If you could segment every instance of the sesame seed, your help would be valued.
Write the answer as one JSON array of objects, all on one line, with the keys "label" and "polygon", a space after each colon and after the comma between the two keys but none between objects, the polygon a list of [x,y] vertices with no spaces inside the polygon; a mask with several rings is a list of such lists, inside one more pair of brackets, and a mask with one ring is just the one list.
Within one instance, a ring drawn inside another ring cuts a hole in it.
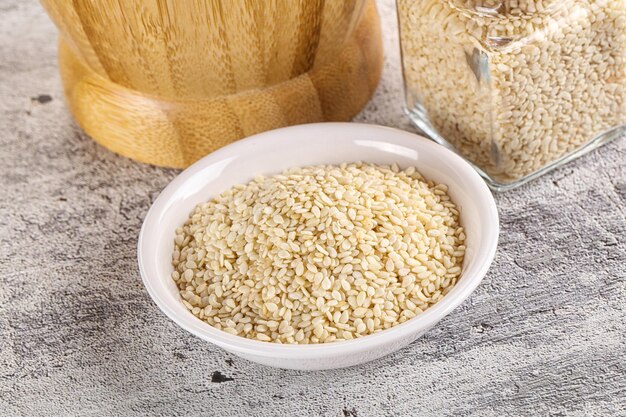
[{"label": "sesame seed", "polygon": [[183,304],[195,316],[220,330],[246,338],[275,343],[326,343],[366,336],[404,322],[440,300],[458,280],[465,251],[465,234],[459,223],[459,213],[446,194],[447,187],[424,180],[414,167],[406,169],[357,163],[339,167],[323,166],[290,169],[278,176],[259,178],[249,184],[237,186],[196,207],[186,222],[175,233],[171,277],[178,286]]}]

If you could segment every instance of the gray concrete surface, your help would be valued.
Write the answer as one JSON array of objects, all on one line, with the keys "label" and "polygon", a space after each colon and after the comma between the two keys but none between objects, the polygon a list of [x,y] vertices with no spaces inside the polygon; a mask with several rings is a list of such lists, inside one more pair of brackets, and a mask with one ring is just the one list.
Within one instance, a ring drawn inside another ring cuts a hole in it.
[{"label": "gray concrete surface", "polygon": [[[501,218],[501,241],[494,265],[472,298],[409,348],[364,366],[328,372],[306,373],[265,368],[230,355],[186,333],[161,314],[142,287],[136,264],[136,242],[142,219],[155,196],[178,172],[141,165],[100,148],[79,131],[64,107],[56,62],[55,30],[36,1],[0,0],[0,343],[0,416],[133,415],[298,416],[589,416],[626,416],[626,141],[618,140],[516,191],[496,196]],[[381,2],[387,55],[384,77],[376,95],[357,120],[411,129],[401,112],[401,86],[393,1]]]}]

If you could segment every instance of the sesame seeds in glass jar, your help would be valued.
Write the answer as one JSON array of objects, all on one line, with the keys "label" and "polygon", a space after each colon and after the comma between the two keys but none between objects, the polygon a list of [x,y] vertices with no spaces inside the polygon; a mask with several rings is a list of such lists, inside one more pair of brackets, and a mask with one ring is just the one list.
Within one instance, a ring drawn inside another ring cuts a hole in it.
[{"label": "sesame seeds in glass jar", "polygon": [[626,2],[622,0],[447,0],[397,0],[407,105],[409,116],[419,127],[436,140],[450,145],[478,168],[493,189],[510,189],[621,134],[626,120]]}]

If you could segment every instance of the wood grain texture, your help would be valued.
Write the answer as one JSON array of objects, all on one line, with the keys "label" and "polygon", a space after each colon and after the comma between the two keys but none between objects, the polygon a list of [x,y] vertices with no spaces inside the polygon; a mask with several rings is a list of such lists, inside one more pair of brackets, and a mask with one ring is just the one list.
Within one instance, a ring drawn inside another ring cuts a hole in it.
[{"label": "wood grain texture", "polygon": [[149,0],[139,2],[42,0],[60,30],[59,61],[68,106],[80,126],[99,143],[118,153],[140,161],[162,166],[185,167],[213,150],[246,136],[279,127],[309,122],[350,120],[367,103],[378,82],[382,65],[382,51],[378,16],[373,0],[269,0],[255,1],[195,0],[180,2]]},{"label": "wood grain texture", "polygon": [[[147,210],[162,188],[180,171],[134,163],[99,146],[78,130],[65,106],[58,71],[54,27],[36,1],[6,0],[0,3],[0,125],[0,381],[0,416],[273,416],[392,417],[534,416],[619,417],[626,415],[626,139],[620,139],[513,192],[495,195],[501,219],[500,245],[492,268],[470,299],[415,343],[392,355],[363,366],[336,371],[308,373],[270,369],[241,360],[185,332],[167,319],[150,299],[139,278],[136,259],[137,236]],[[393,0],[379,1],[387,61],[377,93],[356,120],[412,130],[401,110],[402,89]]]}]

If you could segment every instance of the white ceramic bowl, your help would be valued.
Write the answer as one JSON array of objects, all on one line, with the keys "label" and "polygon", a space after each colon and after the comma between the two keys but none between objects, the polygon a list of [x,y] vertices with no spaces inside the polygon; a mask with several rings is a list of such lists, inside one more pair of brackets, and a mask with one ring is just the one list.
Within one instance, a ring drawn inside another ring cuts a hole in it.
[{"label": "white ceramic bowl", "polygon": [[[465,300],[478,285],[487,271],[495,254],[499,230],[497,210],[491,193],[479,175],[461,158],[442,146],[422,137],[403,131],[379,126],[350,123],[322,123],[296,126],[265,132],[234,143],[207,156],[184,171],[168,185],[156,200],[146,216],[139,238],[138,258],[142,279],[153,300],[166,315],[187,331],[236,355],[268,366],[306,370],[316,370],[346,367],[370,361],[402,348],[420,336]],[[402,167],[415,166],[425,177],[448,185],[450,196],[460,209],[461,222],[466,232],[466,252],[462,274],[457,284],[443,299],[420,315],[390,329],[355,340],[309,345],[282,345],[251,340],[218,330],[197,318],[182,305],[177,288],[170,275],[173,270],[171,259],[175,229],[184,223],[194,206],[239,183],[246,183],[258,174],[275,174],[287,168],[315,164],[334,164],[357,161],[385,164],[396,163]]]}]

